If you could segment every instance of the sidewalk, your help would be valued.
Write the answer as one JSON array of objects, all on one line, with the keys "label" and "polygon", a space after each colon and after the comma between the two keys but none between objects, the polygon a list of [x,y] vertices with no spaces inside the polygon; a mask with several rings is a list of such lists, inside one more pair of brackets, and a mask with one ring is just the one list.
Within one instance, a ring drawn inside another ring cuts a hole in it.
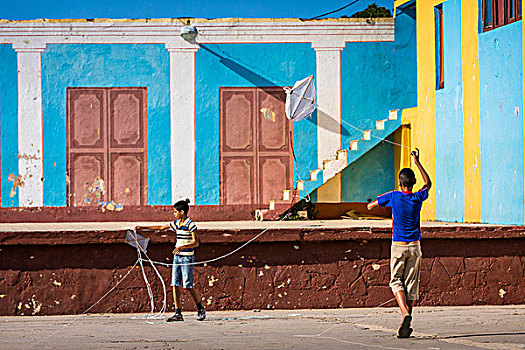
[{"label": "sidewalk", "polygon": [[156,324],[147,324],[145,320],[133,318],[142,315],[120,314],[86,315],[80,316],[0,317],[0,349],[164,349],[378,349],[525,349],[525,305],[516,306],[450,307],[422,307],[416,309],[413,323],[414,333],[410,339],[397,339],[395,335],[400,319],[399,310],[392,308],[310,310],[273,310],[222,312],[209,312],[206,321],[198,322],[194,313],[185,313],[185,322],[167,323],[162,320],[155,320]]}]

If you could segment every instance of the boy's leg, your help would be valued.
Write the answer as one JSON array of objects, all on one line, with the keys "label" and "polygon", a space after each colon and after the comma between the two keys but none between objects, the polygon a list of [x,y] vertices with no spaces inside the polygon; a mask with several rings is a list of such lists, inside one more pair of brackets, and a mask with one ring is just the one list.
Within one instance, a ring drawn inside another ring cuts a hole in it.
[{"label": "boy's leg", "polygon": [[200,303],[199,297],[197,291],[196,292],[195,288],[185,288],[190,294],[195,303],[196,304]]},{"label": "boy's leg", "polygon": [[403,290],[399,290],[394,294],[403,316],[412,314],[411,313],[411,306],[408,305],[409,301],[408,303],[406,299],[405,293]]},{"label": "boy's leg", "polygon": [[410,315],[412,315],[413,307],[415,300],[407,300],[407,308],[409,312]]},{"label": "boy's leg", "polygon": [[173,292],[174,302],[176,310],[180,310],[181,308],[181,287],[179,286],[173,286]]},{"label": "boy's leg", "polygon": [[182,275],[181,271],[180,260],[178,256],[174,256],[173,266],[172,273],[172,284],[171,282],[172,288],[173,296],[175,307],[175,314],[167,319],[168,322],[177,321],[183,321],[183,317],[181,313],[181,290],[180,288]]}]

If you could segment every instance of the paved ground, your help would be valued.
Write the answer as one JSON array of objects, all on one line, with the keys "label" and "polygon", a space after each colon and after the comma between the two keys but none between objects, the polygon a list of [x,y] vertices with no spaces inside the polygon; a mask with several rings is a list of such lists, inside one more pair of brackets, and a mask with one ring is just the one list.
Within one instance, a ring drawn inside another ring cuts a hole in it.
[{"label": "paved ground", "polygon": [[115,314],[72,316],[0,317],[0,349],[217,349],[429,349],[525,349],[525,305],[497,307],[430,307],[418,308],[414,316],[413,326],[415,330],[411,339],[396,339],[395,332],[400,320],[399,312],[393,308],[317,310],[300,310],[209,312],[206,322],[198,322],[194,313],[186,313],[184,322],[166,323],[162,320],[154,320],[155,324],[147,324],[139,315]]}]

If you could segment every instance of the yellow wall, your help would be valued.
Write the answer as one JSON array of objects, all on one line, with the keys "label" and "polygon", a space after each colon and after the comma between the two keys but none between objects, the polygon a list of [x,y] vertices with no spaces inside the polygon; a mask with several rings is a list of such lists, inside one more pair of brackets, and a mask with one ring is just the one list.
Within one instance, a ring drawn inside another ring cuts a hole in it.
[{"label": "yellow wall", "polygon": [[395,167],[396,187],[399,191],[397,177],[401,169],[411,167],[411,158],[410,154],[411,150],[411,126],[410,124],[417,114],[417,107],[412,108],[401,110],[401,126],[394,134],[394,142],[402,145],[407,147],[394,147],[394,161]]},{"label": "yellow wall", "polygon": [[480,144],[480,108],[478,42],[478,0],[461,0],[462,49],[463,73],[463,87],[464,157],[465,205],[465,222],[480,222],[481,214],[481,184],[480,167],[481,163]]},{"label": "yellow wall", "polygon": [[[435,3],[432,1],[418,1],[416,7],[416,14],[417,22],[416,26],[417,34],[417,78],[418,82],[417,91],[417,115],[411,123],[411,140],[412,148],[419,148],[420,152],[420,161],[434,183],[436,174],[435,161],[435,43],[434,20],[434,9]],[[421,220],[435,220],[436,216],[436,190],[434,187],[430,192],[429,198],[422,207]],[[416,171],[417,183],[422,184],[424,182],[418,171]]]}]

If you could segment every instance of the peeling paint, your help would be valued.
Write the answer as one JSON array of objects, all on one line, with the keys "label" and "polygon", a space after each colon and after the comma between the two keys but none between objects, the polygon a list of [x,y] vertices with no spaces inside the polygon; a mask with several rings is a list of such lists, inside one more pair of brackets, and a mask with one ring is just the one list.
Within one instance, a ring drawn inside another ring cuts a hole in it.
[{"label": "peeling paint", "polygon": [[30,160],[39,160],[42,158],[36,155],[32,155],[19,153],[17,157],[19,158],[17,159]]},{"label": "peeling paint", "polygon": [[57,286],[61,286],[61,282],[59,282],[55,280],[54,279],[53,284]]},{"label": "peeling paint", "polygon": [[504,298],[504,296],[506,293],[506,291],[505,290],[501,288],[498,293],[500,297],[500,298]]},{"label": "peeling paint", "polygon": [[208,282],[208,283],[211,288],[214,284],[214,283],[218,281],[218,279],[217,279],[212,275]]},{"label": "peeling paint", "polygon": [[378,264],[372,264],[373,271],[374,270],[379,270],[381,266]]},{"label": "peeling paint", "polygon": [[18,174],[15,179],[15,175],[11,173],[8,177],[8,182],[13,182],[13,187],[10,192],[10,196],[11,198],[15,196],[17,188],[22,187],[23,187],[25,183],[24,182],[21,174]]}]

